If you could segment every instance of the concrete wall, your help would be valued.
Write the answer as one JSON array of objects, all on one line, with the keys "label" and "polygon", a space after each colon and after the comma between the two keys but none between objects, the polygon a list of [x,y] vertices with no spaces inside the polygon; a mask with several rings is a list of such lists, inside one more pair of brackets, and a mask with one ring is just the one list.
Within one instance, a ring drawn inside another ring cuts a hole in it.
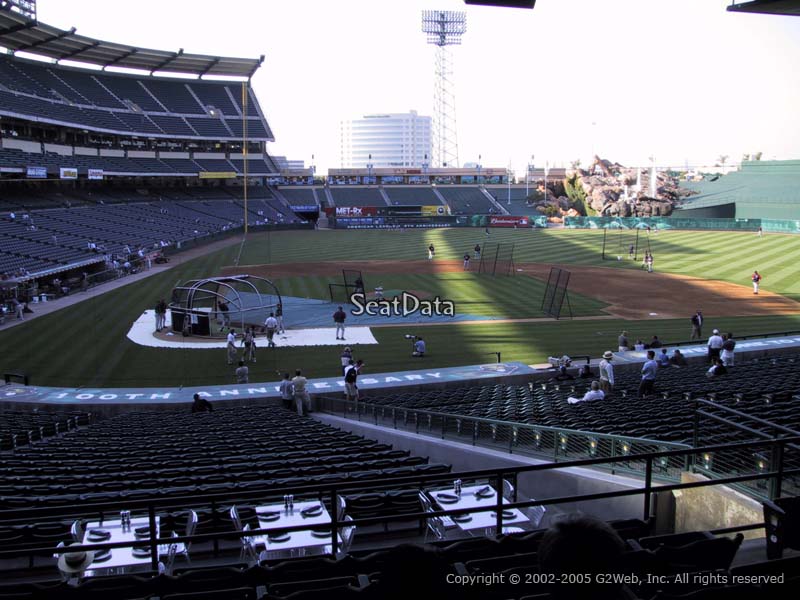
[{"label": "concrete wall", "polygon": [[[675,499],[675,531],[680,532],[709,530],[763,522],[763,513],[761,503],[727,486],[713,486],[673,491]],[[682,483],[709,480],[705,476],[687,472],[682,474]],[[746,539],[764,538],[764,530],[743,531]]]},{"label": "concrete wall", "polygon": [[[525,457],[407,432],[395,430],[321,413],[314,413],[314,417],[323,422],[349,432],[392,445],[394,448],[409,451],[417,455],[429,457],[431,462],[451,464],[456,472],[542,464],[546,461]],[[569,468],[522,474],[518,480],[518,493],[525,499],[538,499],[630,489],[642,486],[641,481],[592,469],[580,468]],[[548,507],[549,516],[555,514],[580,512],[597,516],[602,519],[643,518],[643,495],[634,496],[559,505]]]}]

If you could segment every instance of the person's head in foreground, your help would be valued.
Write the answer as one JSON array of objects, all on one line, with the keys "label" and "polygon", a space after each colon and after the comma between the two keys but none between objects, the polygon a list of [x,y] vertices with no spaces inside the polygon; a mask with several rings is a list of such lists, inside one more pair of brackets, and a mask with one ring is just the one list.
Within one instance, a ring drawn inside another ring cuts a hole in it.
[{"label": "person's head in foreground", "polygon": [[563,583],[556,584],[551,591],[553,597],[561,599],[613,599],[626,597],[621,585],[612,583],[597,583],[597,576],[622,572],[622,557],[625,546],[623,540],[608,524],[593,517],[576,515],[557,522],[544,534],[538,550],[540,573],[565,574],[584,574],[590,581],[575,584]]}]

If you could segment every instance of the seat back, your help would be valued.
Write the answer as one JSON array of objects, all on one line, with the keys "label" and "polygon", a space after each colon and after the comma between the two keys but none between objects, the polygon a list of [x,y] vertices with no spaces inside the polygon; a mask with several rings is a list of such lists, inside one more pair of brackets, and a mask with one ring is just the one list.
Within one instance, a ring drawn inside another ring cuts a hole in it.
[{"label": "seat back", "polygon": [[230,518],[233,524],[236,531],[242,531],[243,527],[238,511],[237,507],[235,505],[230,508]]},{"label": "seat back", "polygon": [[[340,534],[342,542],[339,550],[343,553],[347,553],[351,546],[356,527],[355,525],[345,525],[340,530]],[[351,516],[346,515],[343,520],[345,523],[354,521]]]}]

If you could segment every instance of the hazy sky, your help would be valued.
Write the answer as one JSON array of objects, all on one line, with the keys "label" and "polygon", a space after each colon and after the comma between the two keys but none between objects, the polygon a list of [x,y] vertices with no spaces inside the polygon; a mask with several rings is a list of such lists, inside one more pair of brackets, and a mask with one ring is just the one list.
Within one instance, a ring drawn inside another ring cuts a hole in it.
[{"label": "hazy sky", "polygon": [[462,46],[454,47],[456,95],[460,162],[474,162],[481,153],[484,166],[511,166],[521,172],[532,154],[536,165],[589,159],[593,148],[601,156],[629,165],[645,163],[654,154],[660,164],[711,163],[724,153],[734,163],[745,153],[762,151],[765,158],[800,158],[800,77],[800,18],[726,13],[727,0],[538,0],[534,10],[468,7],[459,0],[245,0],[225,3],[197,0],[38,0],[39,21],[63,28],[75,26],[80,34],[111,41],[166,50],[244,57],[267,56],[252,83],[277,140],[267,150],[310,162],[312,153],[319,171],[339,166],[339,120],[371,113],[416,111],[432,114],[434,46],[428,46],[420,28],[422,9],[465,10],[468,25]]}]

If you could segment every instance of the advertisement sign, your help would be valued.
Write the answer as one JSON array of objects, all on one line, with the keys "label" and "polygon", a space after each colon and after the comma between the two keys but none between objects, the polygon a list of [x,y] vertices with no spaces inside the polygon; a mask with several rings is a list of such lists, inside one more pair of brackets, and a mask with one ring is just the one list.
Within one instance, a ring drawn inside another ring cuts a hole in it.
[{"label": "advertisement sign", "polygon": [[43,179],[47,178],[47,171],[46,167],[28,166],[27,169],[27,178],[39,178]]},{"label": "advertisement sign", "polygon": [[489,216],[489,227],[528,227],[530,224],[529,217],[525,216]]},{"label": "advertisement sign", "polygon": [[78,179],[78,172],[77,168],[70,167],[66,168],[62,167],[60,170],[60,179]]},{"label": "advertisement sign", "polygon": [[345,206],[339,206],[332,208],[326,208],[325,211],[328,216],[345,217],[354,217],[373,216],[378,214],[378,209],[375,207],[369,207],[367,206],[363,207],[355,206],[351,207]]},{"label": "advertisement sign", "polygon": [[291,205],[291,209],[296,212],[318,212],[319,208],[317,205]]},{"label": "advertisement sign", "polygon": [[205,171],[197,174],[200,179],[227,179],[236,178],[236,172],[218,172]]},{"label": "advertisement sign", "polygon": [[435,216],[450,215],[450,207],[442,205],[426,205],[420,207],[420,214],[423,216]]},{"label": "advertisement sign", "polygon": [[104,171],[101,169],[88,169],[88,180],[100,180],[104,179]]}]

